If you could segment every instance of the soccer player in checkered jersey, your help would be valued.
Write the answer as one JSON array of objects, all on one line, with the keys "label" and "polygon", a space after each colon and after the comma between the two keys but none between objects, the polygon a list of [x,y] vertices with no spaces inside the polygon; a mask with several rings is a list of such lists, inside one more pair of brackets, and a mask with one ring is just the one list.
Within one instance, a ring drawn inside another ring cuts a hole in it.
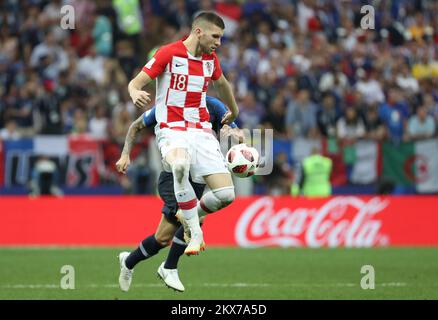
[{"label": "soccer player in checkered jersey", "polygon": [[[234,186],[218,141],[213,135],[206,105],[206,94],[209,82],[213,82],[218,93],[224,102],[231,110],[227,112],[222,120],[222,124],[231,124],[238,115],[238,109],[230,85],[222,73],[219,60],[214,51],[221,43],[225,27],[222,18],[211,12],[202,12],[194,18],[190,35],[186,38],[161,47],[147,63],[142,70],[128,85],[130,95],[135,105],[141,108],[146,107],[150,100],[149,94],[141,89],[154,79],[157,78],[156,107],[156,116],[157,124],[155,128],[156,140],[162,156],[165,169],[173,173],[175,197],[182,212],[181,222],[190,233],[190,241],[185,250],[185,254],[190,255],[197,254],[205,248],[202,231],[199,225],[199,214],[212,213],[230,204],[235,198]],[[212,191],[205,194],[199,202],[189,180],[189,172],[195,182],[202,178]]]},{"label": "soccer player in checkered jersey", "polygon": [[[120,271],[119,278],[119,284],[122,291],[128,291],[131,285],[135,266],[142,261],[149,259],[157,255],[160,250],[171,244],[170,250],[166,259],[159,267],[157,271],[158,275],[168,287],[181,292],[186,289],[179,278],[179,273],[177,267],[179,259],[183,254],[188,241],[184,234],[184,230],[178,219],[179,210],[177,201],[174,194],[174,179],[171,172],[162,171],[159,176],[157,187],[160,197],[164,203],[162,210],[162,217],[155,232],[144,239],[136,249],[130,252],[124,251],[119,254]],[[157,124],[155,114],[156,108],[155,107],[145,112],[136,120],[131,124],[127,133],[122,153],[116,164],[117,170],[125,175],[130,164],[130,154],[138,134],[145,128],[152,128]],[[207,107],[209,111],[212,128],[218,136],[222,136],[226,138],[231,138],[232,143],[242,143],[245,139],[242,131],[233,122],[229,125],[222,125],[221,121],[228,109],[219,99],[213,97],[207,96]],[[192,186],[198,199],[201,199],[205,188],[205,183],[197,183],[190,180]],[[202,222],[205,216],[200,217],[200,222]]]}]

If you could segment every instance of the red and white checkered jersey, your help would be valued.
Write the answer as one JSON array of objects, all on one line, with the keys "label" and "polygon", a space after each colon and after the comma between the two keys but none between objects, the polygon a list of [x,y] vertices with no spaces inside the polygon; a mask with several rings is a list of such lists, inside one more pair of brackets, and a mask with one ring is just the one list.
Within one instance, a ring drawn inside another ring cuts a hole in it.
[{"label": "red and white checkered jersey", "polygon": [[206,104],[206,94],[208,86],[210,80],[216,80],[220,78],[222,72],[217,55],[213,52],[212,54],[204,54],[200,57],[195,57],[188,52],[182,40],[163,46],[157,50],[152,59],[141,69],[153,79],[157,77],[156,102],[156,115],[157,125],[156,130],[164,128],[170,128],[176,130],[198,130],[211,131],[212,124],[209,121],[209,115]]}]

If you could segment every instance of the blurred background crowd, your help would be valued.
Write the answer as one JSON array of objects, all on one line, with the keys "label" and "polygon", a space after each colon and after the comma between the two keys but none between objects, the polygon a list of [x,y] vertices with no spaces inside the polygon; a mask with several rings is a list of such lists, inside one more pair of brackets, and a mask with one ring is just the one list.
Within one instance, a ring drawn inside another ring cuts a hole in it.
[{"label": "blurred background crowd", "polygon": [[[86,136],[100,141],[105,169],[100,171],[102,184],[122,185],[128,193],[154,193],[154,186],[147,181],[155,181],[157,156],[151,155],[152,129],[142,134],[133,152],[135,174],[142,176],[143,187],[137,190],[130,177],[122,178],[115,171],[114,165],[118,158],[129,126],[142,112],[134,107],[127,92],[127,85],[160,45],[177,40],[189,33],[192,16],[201,10],[214,10],[224,18],[226,23],[225,35],[218,53],[225,76],[231,82],[240,111],[237,122],[243,129],[273,128],[275,142],[281,145],[300,139],[326,139],[342,147],[363,139],[398,145],[411,141],[436,138],[438,113],[438,2],[425,0],[382,0],[378,1],[306,0],[235,1],[189,0],[100,0],[96,1],[78,0],[2,0],[0,7],[0,140],[22,139],[42,135]],[[294,178],[294,161],[287,152],[275,153],[273,173],[268,176],[257,176],[252,181],[258,186],[250,191],[257,193],[288,194]],[[374,29],[361,29],[361,7],[368,4],[375,8]],[[66,18],[61,9],[65,4],[74,7],[74,29],[61,29],[61,20]],[[154,85],[147,89],[153,93]]]}]

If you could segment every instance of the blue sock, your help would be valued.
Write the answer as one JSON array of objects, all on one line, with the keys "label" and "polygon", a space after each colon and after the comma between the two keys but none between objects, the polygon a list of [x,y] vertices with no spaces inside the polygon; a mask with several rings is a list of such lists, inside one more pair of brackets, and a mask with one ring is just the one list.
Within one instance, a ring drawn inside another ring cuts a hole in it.
[{"label": "blue sock", "polygon": [[152,235],[145,239],[141,242],[139,247],[130,253],[125,262],[127,268],[132,269],[134,268],[136,264],[157,254],[163,247],[160,243],[157,242],[154,235]]},{"label": "blue sock", "polygon": [[179,259],[183,254],[185,249],[187,245],[184,240],[184,230],[182,226],[176,231],[176,232],[173,239],[172,244],[165,263],[164,268],[169,269],[177,269],[177,266]]}]

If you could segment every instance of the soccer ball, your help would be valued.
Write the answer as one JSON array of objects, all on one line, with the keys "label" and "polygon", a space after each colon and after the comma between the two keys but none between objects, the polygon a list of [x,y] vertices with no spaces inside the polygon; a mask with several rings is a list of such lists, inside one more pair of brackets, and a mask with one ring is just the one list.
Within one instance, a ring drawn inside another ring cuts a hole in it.
[{"label": "soccer ball", "polygon": [[255,148],[247,146],[247,145],[243,143],[234,146],[230,148],[226,155],[226,160],[229,171],[238,177],[243,178],[252,176],[255,172],[258,166],[259,160],[259,156],[258,152]]}]

